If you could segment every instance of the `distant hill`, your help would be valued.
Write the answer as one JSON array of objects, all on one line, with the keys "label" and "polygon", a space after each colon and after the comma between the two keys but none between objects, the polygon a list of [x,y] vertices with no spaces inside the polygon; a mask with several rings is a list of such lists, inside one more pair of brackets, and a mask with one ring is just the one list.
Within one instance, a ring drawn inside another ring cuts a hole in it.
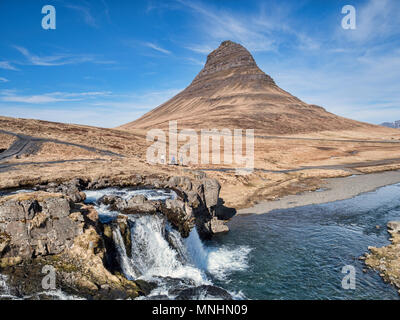
[{"label": "distant hill", "polygon": [[400,120],[396,120],[398,121],[390,122],[385,122],[380,125],[383,126],[390,128],[400,129]]},{"label": "distant hill", "polygon": [[290,134],[326,131],[355,130],[369,128],[374,129],[376,126],[344,118],[328,112],[324,108],[306,103],[280,88],[271,77],[260,70],[250,52],[241,45],[230,41],[223,41],[219,47],[208,55],[206,63],[204,67],[188,87],[168,101],[144,115],[140,119],[121,126],[120,129],[128,130],[133,129],[167,128],[170,120],[177,120],[179,128],[207,129],[214,128],[230,128],[256,129],[257,134]]}]

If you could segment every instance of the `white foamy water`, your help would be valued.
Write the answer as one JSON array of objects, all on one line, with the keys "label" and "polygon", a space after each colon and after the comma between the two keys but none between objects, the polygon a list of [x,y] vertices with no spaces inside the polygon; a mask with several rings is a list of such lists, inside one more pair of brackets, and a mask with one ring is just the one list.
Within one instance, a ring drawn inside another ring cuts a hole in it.
[{"label": "white foamy water", "polygon": [[127,189],[109,188],[104,189],[96,190],[90,190],[84,191],[87,197],[86,202],[95,202],[99,200],[102,196],[107,195],[113,195],[118,196],[125,200],[128,200],[137,195],[143,195],[149,200],[157,200],[176,199],[177,195],[173,190],[156,189],[145,189],[133,190]]},{"label": "white foamy water", "polygon": [[[131,233],[131,256],[128,256],[124,241],[118,226],[113,224],[113,236],[117,249],[122,272],[130,280],[141,279],[157,283],[157,288],[152,291],[150,296],[166,296],[170,298],[175,298],[177,294],[173,289],[178,288],[182,289],[207,285],[213,285],[212,278],[223,279],[232,272],[245,270],[248,266],[247,261],[250,248],[243,246],[232,248],[225,247],[217,248],[210,248],[204,245],[199,236],[195,227],[191,232],[188,238],[183,239],[178,231],[174,229],[162,215],[146,215],[137,214],[128,216],[128,223]],[[175,192],[167,190],[135,190],[111,188],[86,192],[88,202],[94,202],[99,214],[112,218],[120,213],[111,211],[106,206],[97,202],[103,195],[115,195],[127,200],[138,194],[144,195],[149,200],[160,200],[173,199],[177,197]],[[196,298],[211,298],[205,290],[202,294],[201,289]],[[242,293],[230,293],[235,298],[243,298]]]},{"label": "white foamy water", "polygon": [[208,256],[208,263],[207,268],[210,273],[215,277],[220,280],[226,280],[227,276],[233,272],[246,270],[248,267],[248,256],[251,251],[251,248],[247,246],[240,246],[235,249],[225,247],[210,249]]},{"label": "white foamy water", "polygon": [[[177,231],[171,228],[165,218],[157,215],[135,215],[129,217],[131,227],[132,257],[127,257],[123,241],[119,249],[120,255],[120,262],[126,276],[131,279],[142,279],[158,283],[158,287],[152,292],[151,296],[163,295],[173,299],[175,297],[168,292],[174,284],[169,284],[170,280],[164,279],[178,279],[182,281],[179,285],[183,287],[195,287],[203,285],[212,285],[212,277],[223,279],[232,272],[245,270],[248,266],[247,259],[250,249],[244,246],[233,249],[225,248],[207,248],[201,241],[195,227],[191,232],[188,238],[183,239]],[[211,298],[205,291],[204,295],[200,292],[198,298]],[[236,298],[244,298],[240,293],[230,293]],[[120,240],[116,243],[122,240],[122,236],[118,236]]]},{"label": "white foamy water", "polygon": [[11,296],[10,290],[7,284],[8,277],[5,275],[0,274],[0,300],[3,299],[16,299],[16,297],[12,295]]},{"label": "white foamy water", "polygon": [[129,258],[127,254],[125,245],[120,231],[118,227],[113,230],[113,239],[116,245],[121,262],[120,264],[123,272],[127,279],[132,280],[133,280],[138,277],[137,271],[136,273],[133,263],[133,260]]}]

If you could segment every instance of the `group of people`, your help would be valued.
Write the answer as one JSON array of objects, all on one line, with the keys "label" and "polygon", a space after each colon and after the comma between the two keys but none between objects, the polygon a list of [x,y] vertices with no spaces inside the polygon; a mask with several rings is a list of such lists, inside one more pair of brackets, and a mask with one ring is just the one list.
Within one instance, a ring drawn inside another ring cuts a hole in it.
[{"label": "group of people", "polygon": [[178,165],[184,165],[183,157],[181,155],[180,160],[179,162],[177,162],[175,157],[174,154],[171,158],[171,160],[168,164],[166,161],[166,159],[165,154],[162,154],[160,158],[161,160],[161,164]]}]

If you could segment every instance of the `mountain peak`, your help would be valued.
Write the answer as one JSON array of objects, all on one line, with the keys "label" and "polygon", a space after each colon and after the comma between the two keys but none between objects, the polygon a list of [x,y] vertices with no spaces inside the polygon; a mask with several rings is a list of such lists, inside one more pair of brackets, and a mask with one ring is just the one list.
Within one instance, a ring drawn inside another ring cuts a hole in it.
[{"label": "mountain peak", "polygon": [[363,127],[365,124],[342,118],[327,112],[323,108],[305,103],[277,86],[272,78],[259,69],[253,57],[247,49],[240,44],[230,41],[223,41],[218,47],[208,55],[206,64],[189,86],[165,103],[136,120],[121,127],[127,129],[169,128],[169,121],[174,120],[179,121],[178,128],[202,129],[213,128],[246,129],[250,128],[256,130],[260,134],[288,134],[323,131],[342,130],[349,130],[356,127]]},{"label": "mountain peak", "polygon": [[213,78],[223,79],[241,76],[242,80],[245,80],[243,76],[253,80],[257,79],[266,80],[271,83],[274,83],[272,79],[259,69],[252,55],[246,48],[239,44],[229,40],[227,40],[222,42],[218,48],[213,51],[207,56],[207,60],[205,66],[195,78],[192,84],[209,80]]}]

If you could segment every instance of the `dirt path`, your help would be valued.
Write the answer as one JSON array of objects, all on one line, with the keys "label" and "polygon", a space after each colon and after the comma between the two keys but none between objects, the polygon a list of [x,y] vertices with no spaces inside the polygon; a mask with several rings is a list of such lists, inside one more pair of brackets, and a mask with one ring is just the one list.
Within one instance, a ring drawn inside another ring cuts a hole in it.
[{"label": "dirt path", "polygon": [[0,162],[11,158],[25,154],[32,155],[39,151],[42,144],[47,142],[61,144],[65,145],[70,146],[78,147],[88,151],[97,153],[101,155],[106,156],[123,157],[122,155],[109,151],[95,148],[84,145],[72,143],[67,142],[54,139],[40,138],[11,132],[0,129],[0,133],[11,135],[15,136],[17,139],[9,148],[0,154]]}]

